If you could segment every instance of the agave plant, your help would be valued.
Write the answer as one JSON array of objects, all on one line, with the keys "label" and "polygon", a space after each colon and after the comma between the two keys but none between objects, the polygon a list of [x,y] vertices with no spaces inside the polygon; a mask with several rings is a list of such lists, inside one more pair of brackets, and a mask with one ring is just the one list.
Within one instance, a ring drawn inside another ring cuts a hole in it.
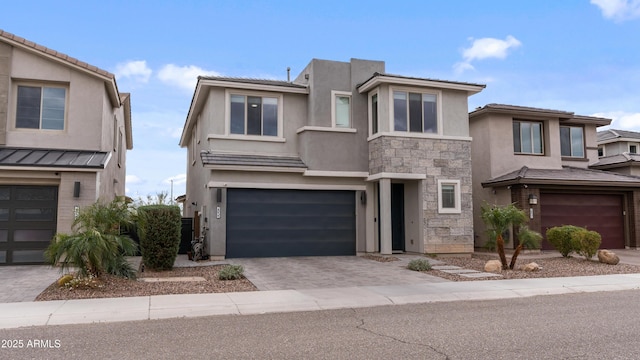
[{"label": "agave plant", "polygon": [[109,203],[99,201],[88,207],[82,209],[72,226],[72,234],[57,233],[52,242],[45,252],[45,259],[52,264],[58,264],[63,272],[76,268],[79,276],[87,276],[92,275],[98,278],[103,272],[129,278],[135,277],[135,270],[126,260],[125,256],[134,255],[137,249],[137,245],[129,236],[121,234],[121,227],[131,225],[131,212],[124,198],[117,198]]}]

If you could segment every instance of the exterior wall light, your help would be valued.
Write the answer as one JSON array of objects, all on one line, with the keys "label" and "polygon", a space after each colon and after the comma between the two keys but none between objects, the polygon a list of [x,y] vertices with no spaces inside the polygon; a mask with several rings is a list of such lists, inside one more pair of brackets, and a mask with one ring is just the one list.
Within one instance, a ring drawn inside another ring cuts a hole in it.
[{"label": "exterior wall light", "polygon": [[528,200],[530,205],[536,205],[538,204],[538,200],[537,196],[533,194],[529,194]]}]

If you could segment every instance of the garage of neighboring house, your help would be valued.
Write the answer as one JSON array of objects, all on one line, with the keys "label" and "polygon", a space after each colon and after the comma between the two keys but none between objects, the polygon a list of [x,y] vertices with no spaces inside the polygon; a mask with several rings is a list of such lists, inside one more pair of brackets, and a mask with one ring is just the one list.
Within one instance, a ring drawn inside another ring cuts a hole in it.
[{"label": "garage of neighboring house", "polygon": [[[541,212],[541,228],[543,232],[552,227],[569,224],[586,228],[598,232],[602,238],[601,248],[616,249],[625,249],[623,194],[615,194],[561,193],[550,193],[540,192]],[[554,249],[545,239],[542,245],[542,249]]]},{"label": "garage of neighboring house", "polygon": [[55,233],[57,224],[58,186],[17,186],[0,186],[0,264],[5,265],[30,264],[42,264],[44,260],[43,254]]},{"label": "garage of neighboring house", "polygon": [[226,258],[259,257],[323,256],[356,255],[355,191],[259,189],[241,189],[231,188],[226,191]]}]

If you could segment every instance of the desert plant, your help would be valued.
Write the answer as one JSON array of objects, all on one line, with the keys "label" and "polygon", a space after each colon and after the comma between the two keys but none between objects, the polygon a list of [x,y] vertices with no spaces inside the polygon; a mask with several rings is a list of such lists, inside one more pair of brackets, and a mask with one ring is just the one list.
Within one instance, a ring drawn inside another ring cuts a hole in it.
[{"label": "desert plant", "polygon": [[219,270],[218,276],[219,280],[234,280],[241,279],[245,276],[243,274],[244,270],[243,266],[239,265],[226,265]]},{"label": "desert plant", "polygon": [[571,241],[572,247],[577,254],[585,257],[585,259],[589,260],[595,255],[601,244],[601,236],[598,232],[594,231],[590,231],[584,228],[580,228],[571,234]]},{"label": "desert plant", "polygon": [[512,258],[511,265],[507,264],[504,246],[505,242],[503,236],[512,226],[519,226],[528,220],[523,210],[517,208],[513,203],[505,206],[490,205],[485,203],[482,207],[481,214],[483,222],[487,225],[489,237],[495,239],[496,248],[502,265],[502,269],[505,270],[510,266],[514,266],[516,258],[522,248],[522,244],[518,246],[520,249],[516,249]]},{"label": "desert plant", "polygon": [[181,218],[179,206],[159,205],[139,206],[137,216],[138,226],[137,226],[143,263],[148,268],[154,270],[168,270],[172,268],[177,255],[181,238]]},{"label": "desert plant", "polygon": [[420,258],[421,259],[414,259],[409,262],[407,266],[408,269],[415,271],[427,271],[432,269],[432,267],[428,260]]},{"label": "desert plant", "polygon": [[119,197],[108,203],[98,201],[90,206],[82,209],[72,225],[72,234],[57,233],[45,252],[45,260],[54,265],[60,265],[62,273],[76,267],[79,277],[91,276],[98,277],[104,273],[130,277],[135,277],[135,271],[124,257],[134,254],[136,250],[136,244],[127,236],[121,234],[120,230],[122,225],[130,222],[131,214],[124,198]]},{"label": "desert plant", "polygon": [[574,251],[574,249],[571,238],[573,233],[581,228],[571,225],[564,225],[550,228],[546,231],[546,237],[548,242],[564,257],[568,257],[570,253]]},{"label": "desert plant", "polygon": [[518,235],[519,244],[516,248],[512,256],[512,259],[509,266],[510,269],[514,269],[517,258],[522,249],[539,249],[542,238],[541,234],[528,228],[528,226],[523,224],[519,226],[517,237]]}]

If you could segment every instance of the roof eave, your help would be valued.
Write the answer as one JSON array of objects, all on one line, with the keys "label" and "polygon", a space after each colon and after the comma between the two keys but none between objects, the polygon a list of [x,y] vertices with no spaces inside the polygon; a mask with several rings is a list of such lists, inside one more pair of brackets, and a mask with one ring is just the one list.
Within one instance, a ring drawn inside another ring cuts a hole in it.
[{"label": "roof eave", "polygon": [[443,89],[466,91],[469,96],[481,92],[487,85],[477,85],[451,82],[423,79],[397,77],[380,74],[372,77],[357,87],[359,93],[365,93],[382,84],[391,84],[411,86],[427,87]]},{"label": "roof eave", "polygon": [[623,187],[635,187],[640,186],[640,179],[636,182],[605,181],[575,180],[542,179],[529,179],[520,178],[516,179],[511,179],[502,181],[490,182],[492,181],[482,182],[483,188],[491,187],[489,188],[502,187],[512,185],[543,185],[566,186],[592,186]]}]

